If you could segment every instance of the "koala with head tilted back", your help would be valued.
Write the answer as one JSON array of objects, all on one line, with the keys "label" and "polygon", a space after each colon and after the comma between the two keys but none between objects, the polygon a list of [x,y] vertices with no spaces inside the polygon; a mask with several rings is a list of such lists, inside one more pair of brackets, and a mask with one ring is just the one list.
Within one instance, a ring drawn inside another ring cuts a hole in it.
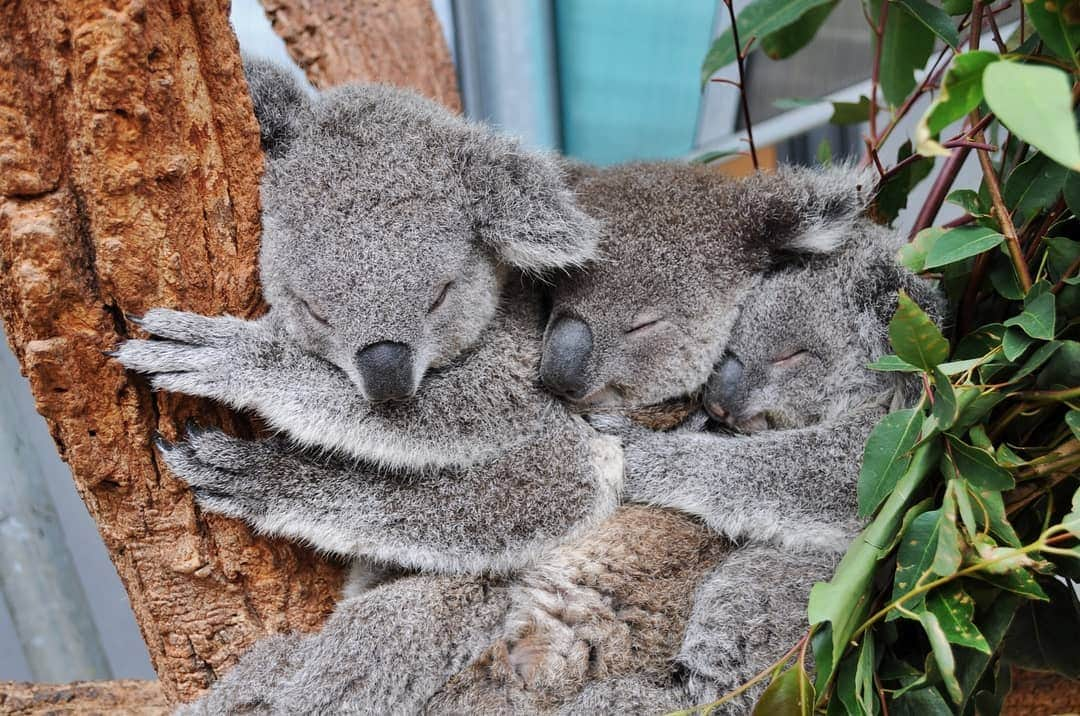
[{"label": "koala with head tilted back", "polygon": [[[887,326],[901,288],[938,317],[942,307],[938,292],[894,262],[900,238],[858,216],[867,193],[859,191],[859,177],[786,169],[776,175],[710,187],[725,198],[709,215],[723,226],[733,213],[758,216],[758,229],[787,212],[782,196],[803,201],[802,222],[780,221],[804,234],[791,244],[819,255],[776,255],[772,270],[746,279],[734,316],[711,335],[692,319],[709,314],[714,288],[712,247],[700,245],[701,200],[689,197],[668,212],[642,210],[651,196],[616,201],[603,173],[577,183],[582,205],[594,215],[626,217],[627,227],[618,234],[618,219],[607,223],[599,247],[604,258],[591,272],[557,285],[542,366],[545,380],[585,411],[597,411],[594,422],[623,436],[626,476],[624,499],[654,507],[624,507],[600,527],[557,550],[561,557],[525,574],[514,592],[505,635],[439,693],[434,711],[663,711],[708,702],[752,677],[790,648],[806,631],[806,600],[812,583],[827,579],[860,523],[856,516],[855,489],[864,442],[871,427],[890,407],[912,399],[917,388],[897,374],[871,372],[865,366],[887,351]],[[729,435],[685,430],[652,433],[613,415],[640,404],[670,399],[697,387],[695,394],[717,421],[738,432]],[[670,275],[652,284],[636,266],[657,264]],[[700,571],[695,575],[671,570],[673,557]],[[748,710],[753,691],[731,707],[740,713]],[[677,556],[672,546],[699,539]],[[648,165],[633,170],[646,183]],[[712,537],[702,539],[701,526],[710,527]],[[670,197],[670,179],[660,192]]]}]

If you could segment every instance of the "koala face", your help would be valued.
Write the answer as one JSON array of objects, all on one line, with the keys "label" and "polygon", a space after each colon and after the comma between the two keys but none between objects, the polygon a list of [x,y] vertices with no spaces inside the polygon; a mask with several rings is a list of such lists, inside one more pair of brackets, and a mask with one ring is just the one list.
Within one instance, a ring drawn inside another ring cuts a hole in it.
[{"label": "koala face", "polygon": [[347,86],[309,98],[280,67],[245,57],[245,68],[267,160],[262,189],[264,231],[260,255],[261,277],[274,324],[304,348],[342,369],[369,401],[404,400],[415,395],[427,370],[445,365],[476,343],[496,312],[504,280],[512,269],[537,273],[582,264],[592,257],[598,225],[578,209],[554,161],[449,114],[442,108],[407,91],[381,86]]},{"label": "koala face", "polygon": [[542,378],[550,390],[574,402],[593,406],[654,403],[694,391],[704,384],[727,343],[739,306],[754,289],[763,271],[785,254],[829,251],[837,244],[840,227],[849,222],[860,201],[850,178],[819,178],[795,171],[739,181],[726,179],[707,167],[667,164],[645,164],[579,174],[575,188],[584,207],[604,221],[599,260],[585,272],[560,281],[555,289],[553,309],[546,333],[541,368]]},{"label": "koala face", "polygon": [[704,407],[714,419],[742,432],[801,427],[834,417],[858,405],[892,396],[902,378],[897,374],[872,372],[865,366],[888,351],[887,329],[899,289],[904,288],[933,315],[940,315],[940,298],[926,283],[903,270],[893,259],[898,237],[866,223],[857,226],[849,243],[835,255],[809,259],[766,276],[744,305],[727,346],[726,353],[707,383],[703,397]]}]

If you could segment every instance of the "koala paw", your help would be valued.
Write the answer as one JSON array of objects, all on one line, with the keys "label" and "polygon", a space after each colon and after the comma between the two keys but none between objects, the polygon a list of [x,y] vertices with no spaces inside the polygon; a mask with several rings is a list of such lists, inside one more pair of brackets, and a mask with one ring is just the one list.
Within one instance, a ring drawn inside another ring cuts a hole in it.
[{"label": "koala paw", "polygon": [[273,349],[273,343],[260,324],[228,316],[212,317],[166,309],[152,309],[141,319],[133,319],[134,323],[160,339],[156,340],[127,340],[111,354],[127,368],[150,376],[152,386],[157,389],[212,398],[235,404],[243,404],[243,386],[238,385],[243,369],[254,362],[261,362]]},{"label": "koala paw", "polygon": [[217,430],[197,430],[189,428],[188,440],[170,444],[159,437],[156,442],[165,463],[171,472],[185,481],[191,488],[200,507],[212,512],[250,520],[266,514],[268,507],[265,492],[256,476],[265,466],[267,455],[261,443],[237,439]]}]

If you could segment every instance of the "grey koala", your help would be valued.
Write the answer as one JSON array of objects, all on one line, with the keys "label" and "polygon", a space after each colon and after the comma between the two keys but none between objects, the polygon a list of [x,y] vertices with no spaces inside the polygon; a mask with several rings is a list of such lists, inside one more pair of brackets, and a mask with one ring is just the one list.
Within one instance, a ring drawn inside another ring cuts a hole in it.
[{"label": "grey koala", "polygon": [[153,309],[138,323],[159,340],[128,340],[116,352],[123,365],[150,375],[153,387],[216,399],[238,409],[256,411],[281,437],[244,442],[215,430],[195,431],[181,444],[161,446],[169,468],[190,484],[203,508],[244,519],[263,532],[306,540],[321,550],[417,569],[460,572],[506,572],[612,511],[621,478],[617,441],[599,436],[539,388],[536,378],[541,316],[537,293],[526,274],[581,265],[593,255],[598,224],[578,209],[555,162],[470,123],[409,92],[381,86],[349,86],[308,98],[281,68],[248,59],[245,66],[267,157],[262,193],[264,231],[259,263],[269,313],[254,321]]},{"label": "grey koala", "polygon": [[[440,709],[452,712],[550,710],[553,703],[569,713],[586,712],[604,698],[606,707],[633,709],[645,679],[651,698],[675,708],[711,701],[765,668],[806,632],[805,604],[812,583],[826,579],[857,529],[855,485],[865,439],[874,423],[891,408],[914,399],[918,388],[898,374],[871,372],[864,366],[887,351],[887,326],[901,288],[940,320],[943,302],[933,287],[897,266],[894,256],[900,237],[854,217],[839,246],[827,255],[800,259],[765,276],[748,294],[700,399],[713,416],[743,435],[680,431],[659,433],[632,427],[622,417],[599,417],[593,421],[623,436],[626,475],[624,499],[694,514],[732,546],[697,589],[686,621],[649,625],[597,605],[623,603],[626,592],[664,593],[641,559],[604,563],[607,572],[643,575],[635,586],[611,590],[612,576],[596,580],[580,562],[533,580],[512,599],[508,634],[439,695]],[[569,314],[600,336],[630,322],[642,307],[617,303],[609,291],[607,301],[590,306],[588,282],[579,283],[570,311],[556,299],[552,321]],[[637,673],[621,664],[651,662],[640,644],[662,644],[641,631],[678,628],[685,623],[685,636],[672,657],[681,674]],[[589,376],[570,376],[591,387],[579,393],[586,402],[596,395],[607,410],[618,395],[644,395],[631,377],[633,362],[619,357],[617,386],[589,384]],[[601,293],[626,280],[603,264],[589,275]],[[626,532],[608,529],[605,538],[616,542],[637,540],[647,519],[640,515]],[[664,315],[667,297],[644,293],[652,315]],[[747,711],[757,692],[752,691],[730,707],[736,713]],[[596,368],[583,359],[577,365],[595,375],[608,368],[601,357]],[[655,534],[642,546],[664,559]],[[678,334],[655,333],[657,351]],[[664,388],[649,385],[650,396],[665,398]],[[826,176],[827,185],[844,186],[844,180]],[[670,599],[687,600],[688,594],[667,592]],[[661,612],[678,614],[669,604]],[[678,358],[684,368],[694,361]]]}]

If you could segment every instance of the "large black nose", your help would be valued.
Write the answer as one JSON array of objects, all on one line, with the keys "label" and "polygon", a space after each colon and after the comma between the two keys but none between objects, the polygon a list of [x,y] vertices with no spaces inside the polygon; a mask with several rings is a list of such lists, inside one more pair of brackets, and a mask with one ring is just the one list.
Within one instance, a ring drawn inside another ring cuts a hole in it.
[{"label": "large black nose", "polygon": [[561,317],[553,324],[544,347],[541,363],[541,376],[544,383],[550,390],[560,395],[573,399],[583,398],[588,388],[587,369],[593,346],[592,332],[586,323],[576,318]]},{"label": "large black nose", "polygon": [[714,418],[720,421],[726,421],[730,419],[733,408],[737,400],[744,369],[743,364],[734,356],[728,353],[715,368],[707,384],[705,404],[706,411]]},{"label": "large black nose", "polygon": [[415,391],[413,376],[413,361],[411,348],[407,345],[394,342],[379,342],[367,346],[359,350],[355,357],[355,363],[362,378],[365,392],[368,399],[374,402],[389,400],[401,400],[412,396]]}]

